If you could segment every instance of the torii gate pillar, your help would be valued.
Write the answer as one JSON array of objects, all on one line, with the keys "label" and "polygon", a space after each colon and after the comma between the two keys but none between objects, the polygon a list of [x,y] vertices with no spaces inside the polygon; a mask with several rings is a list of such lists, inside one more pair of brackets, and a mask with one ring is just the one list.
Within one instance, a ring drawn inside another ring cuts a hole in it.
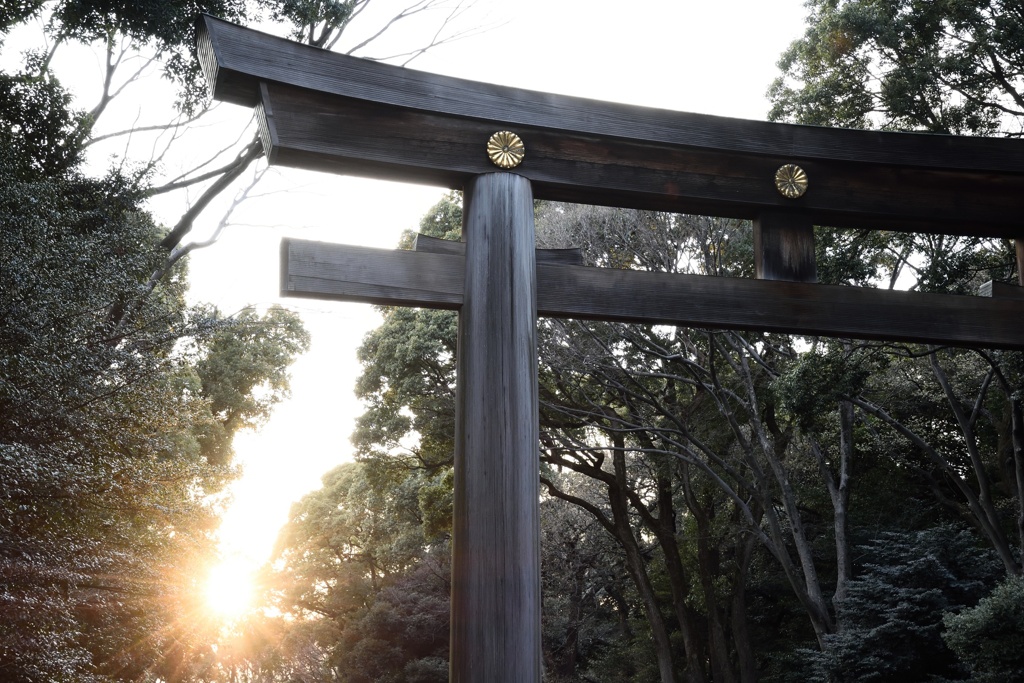
[{"label": "torii gate pillar", "polygon": [[488,173],[471,178],[464,189],[463,239],[466,243],[464,298],[459,318],[453,534],[450,682],[455,683],[539,683],[541,679],[541,604],[539,540],[539,480],[536,321],[536,277],[532,188],[528,179],[511,173]]}]

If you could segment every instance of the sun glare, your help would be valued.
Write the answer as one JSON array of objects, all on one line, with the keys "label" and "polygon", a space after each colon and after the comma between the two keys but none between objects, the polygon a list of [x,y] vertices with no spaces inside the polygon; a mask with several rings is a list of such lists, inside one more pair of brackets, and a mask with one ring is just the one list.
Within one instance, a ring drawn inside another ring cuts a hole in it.
[{"label": "sun glare", "polygon": [[228,560],[212,568],[206,580],[204,594],[207,607],[215,616],[227,620],[234,620],[244,615],[252,606],[254,589],[252,572],[245,562]]}]

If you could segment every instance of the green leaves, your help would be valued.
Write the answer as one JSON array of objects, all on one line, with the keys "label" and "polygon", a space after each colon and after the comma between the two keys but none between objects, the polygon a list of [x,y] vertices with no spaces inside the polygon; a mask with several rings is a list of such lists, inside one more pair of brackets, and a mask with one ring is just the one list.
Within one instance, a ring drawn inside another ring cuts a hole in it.
[{"label": "green leaves", "polygon": [[77,165],[81,152],[81,129],[83,114],[70,109],[71,96],[56,80],[35,77],[25,74],[11,75],[0,73],[0,148],[4,149],[7,163],[19,178],[27,180],[66,173]]},{"label": "green leaves", "polygon": [[383,472],[363,463],[347,463],[324,475],[322,487],[295,504],[278,540],[274,570],[268,574],[268,586],[276,596],[275,606],[293,619],[293,633],[312,628],[323,635],[319,644],[338,680],[355,682],[437,680],[437,671],[446,671],[449,567],[447,544],[429,544],[420,520],[422,489],[433,485],[422,472],[391,469]]},{"label": "green leaves", "polygon": [[[383,468],[388,461],[400,462],[403,467],[422,467],[431,472],[449,467],[453,457],[454,413],[454,379],[456,356],[457,316],[452,312],[404,308],[390,308],[384,310],[384,322],[379,328],[368,334],[358,352],[364,370],[356,385],[356,395],[366,402],[366,412],[359,418],[352,439],[360,458],[377,462]],[[460,198],[453,192],[435,205],[422,220],[420,227],[423,234],[444,239],[457,239],[461,232],[462,210]],[[412,233],[403,236],[403,246],[412,246]]]},{"label": "green leaves", "polygon": [[[229,20],[239,21],[246,16],[246,2],[241,0],[103,0],[96,2],[85,0],[64,0],[54,3],[44,3],[31,0],[20,0],[11,14],[0,18],[0,30],[8,29],[38,14],[44,14],[48,33],[58,41],[75,40],[86,44],[110,39],[132,41],[136,47],[151,50],[160,56],[164,75],[180,86],[179,107],[190,114],[207,99],[201,71],[192,56],[194,37],[194,23],[199,13],[207,13]],[[37,75],[48,77],[45,67]]]},{"label": "green leaves", "polygon": [[848,597],[838,606],[843,629],[827,638],[822,653],[805,653],[815,666],[816,680],[832,680],[842,683],[895,680],[922,681],[941,676],[961,680],[962,673],[952,652],[946,648],[941,636],[944,612],[974,603],[984,591],[985,582],[999,571],[992,553],[981,551],[969,531],[940,526],[926,531],[882,533],[859,549],[863,564],[860,576],[850,583]]},{"label": "green leaves", "polygon": [[925,3],[909,0],[815,0],[809,4],[808,29],[803,37],[793,43],[778,62],[783,75],[773,83],[768,95],[774,104],[769,118],[810,124],[860,128],[870,127],[961,134],[992,134],[1012,128],[1010,119],[1024,116],[1024,84],[1020,79],[1024,41],[1020,29],[1021,10],[1018,4],[989,0],[949,0]]},{"label": "green leaves", "polygon": [[980,600],[977,605],[957,613],[948,613],[943,620],[947,630],[942,634],[946,643],[962,661],[968,664],[977,683],[1019,683],[1024,680],[1024,651],[1020,647],[1024,634],[1024,578],[1012,575],[998,585],[991,593]]},{"label": "green leaves", "polygon": [[164,49],[190,47],[193,23],[199,13],[204,12],[227,19],[237,19],[244,16],[245,4],[242,0],[136,0],[129,2],[122,0],[104,0],[96,1],[74,0],[64,0],[56,5],[53,16],[54,30],[61,34],[74,37],[87,42],[105,37],[109,32],[117,32],[143,43],[154,40]]},{"label": "green leaves", "polygon": [[331,38],[342,30],[354,16],[357,6],[366,3],[356,0],[260,0],[260,5],[269,9],[273,18],[277,21],[290,23],[293,27],[292,36],[296,40],[320,47],[326,47]]},{"label": "green leaves", "polygon": [[230,459],[230,442],[234,433],[240,429],[260,426],[269,418],[272,407],[288,396],[288,367],[296,356],[308,349],[310,341],[298,315],[278,306],[272,306],[261,318],[251,309],[245,309],[232,318],[220,321],[195,368],[201,383],[200,395],[207,400],[213,419],[202,438],[204,452],[211,462],[221,465]]},{"label": "green leaves", "polygon": [[[197,567],[212,549],[215,509],[207,494],[219,490],[232,475],[228,444],[237,428],[260,421],[287,390],[286,367],[309,341],[295,314],[273,309],[260,318],[251,312],[230,323],[184,303],[184,270],[180,267],[152,287],[149,280],[167,256],[160,247],[161,231],[140,207],[138,187],[115,174],[96,181],[53,165],[27,166],[7,148],[0,153],[0,316],[0,495],[0,673],[5,680],[101,681],[138,680],[147,672],[192,666],[190,648],[205,625],[195,609]],[[203,457],[214,427],[222,445],[215,457]]]},{"label": "green leaves", "polygon": [[802,429],[810,433],[821,426],[822,421],[834,416],[837,404],[844,397],[858,395],[863,389],[872,372],[876,370],[868,353],[846,349],[839,342],[828,341],[820,343],[813,349],[798,356],[797,361],[772,382],[772,387],[780,403],[796,420]]}]

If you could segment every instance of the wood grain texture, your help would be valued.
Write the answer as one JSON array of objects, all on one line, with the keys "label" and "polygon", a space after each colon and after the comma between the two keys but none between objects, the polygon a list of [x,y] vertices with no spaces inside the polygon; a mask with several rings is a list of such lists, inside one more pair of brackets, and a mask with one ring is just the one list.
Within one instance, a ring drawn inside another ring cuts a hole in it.
[{"label": "wood grain texture", "polygon": [[1015,241],[1015,246],[1017,266],[1019,286],[1024,287],[1024,238],[1017,238]]},{"label": "wood grain texture", "polygon": [[[465,255],[466,247],[464,242],[442,239],[420,234],[416,234],[413,249],[418,252],[447,254],[461,256]],[[573,265],[583,265],[582,249],[576,248],[568,249],[537,249],[535,255],[537,263]]]},{"label": "wood grain texture", "polygon": [[541,314],[562,317],[747,330],[969,346],[1024,348],[1024,306],[1020,301],[791,282],[725,278],[574,267],[538,267],[538,309]]},{"label": "wood grain texture", "polygon": [[978,295],[982,297],[989,297],[1001,299],[1015,299],[1024,301],[1024,286],[1013,283],[990,281],[983,284],[979,287]]},{"label": "wood grain texture", "polygon": [[817,281],[813,224],[806,216],[781,212],[763,212],[753,223],[755,270],[756,278],[770,280],[782,280],[813,283]]},{"label": "wood grain texture", "polygon": [[[1014,234],[1024,192],[1024,140],[859,131],[748,121],[601,102],[450,78],[338,55],[205,17],[200,22],[197,50],[216,98],[263,109],[261,128],[272,163],[460,188],[472,175],[494,171],[482,149],[490,134],[504,127],[516,131],[526,142],[526,161],[515,171],[532,179],[536,198],[753,219],[770,207],[807,214],[814,224],[1006,237]],[[778,166],[798,162],[809,174],[812,188],[799,200],[786,199],[775,191],[772,179]],[[267,142],[275,130],[281,140]]]},{"label": "wood grain texture", "polygon": [[[943,295],[791,282],[659,273],[574,266],[537,264],[537,305],[540,316],[748,330],[955,345],[1024,349],[1024,300],[1015,295],[1020,291],[1002,283],[995,297]],[[282,268],[282,295],[458,309],[462,304],[462,258],[451,255],[392,251],[291,240],[291,261]],[[358,282],[354,274],[339,275],[350,263],[371,275],[372,283]],[[430,270],[440,269],[445,285],[439,285],[439,275]]]},{"label": "wood grain texture", "polygon": [[463,298],[464,269],[462,258],[448,255],[336,245],[306,240],[284,239],[281,244],[281,296],[371,303],[381,305],[397,305],[449,309],[460,308]]},{"label": "wood grain texture", "polygon": [[952,169],[1020,172],[1024,142],[1004,139],[879,132],[781,124],[681,112],[592,100],[460,79],[364,60],[307,46],[203,15],[198,30],[199,54],[214,98],[247,106],[257,105],[259,81],[293,84],[310,90],[405,108],[601,137],[618,137],[653,143],[766,155]]},{"label": "wood grain texture", "polygon": [[466,241],[464,297],[459,319],[452,567],[450,679],[453,683],[541,683],[541,607],[539,515],[539,449],[533,201],[527,179],[508,173],[493,173],[477,177],[465,188],[463,236]]},{"label": "wood grain texture", "polygon": [[[1024,195],[1024,174],[977,172],[818,160],[652,144],[645,141],[520,126],[515,129],[526,143],[526,159],[514,171],[531,180],[536,198],[751,219],[769,210],[801,215],[818,225],[1011,237],[1019,233],[1018,216]],[[474,176],[496,170],[485,153],[486,141],[504,122],[437,114],[320,93],[269,82],[263,86],[261,128],[271,164],[458,188]],[[786,199],[775,189],[774,174],[780,165],[798,160],[811,179],[811,188],[799,199]]]}]

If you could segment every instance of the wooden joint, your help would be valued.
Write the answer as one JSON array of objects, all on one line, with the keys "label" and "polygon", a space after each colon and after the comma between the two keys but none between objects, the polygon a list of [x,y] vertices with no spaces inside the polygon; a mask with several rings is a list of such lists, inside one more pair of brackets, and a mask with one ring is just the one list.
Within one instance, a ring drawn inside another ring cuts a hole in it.
[{"label": "wooden joint", "polygon": [[1018,275],[1018,284],[1022,287],[1024,287],[1024,237],[1015,239],[1017,269]]},{"label": "wooden joint", "polygon": [[797,213],[768,211],[762,213],[753,221],[755,264],[755,271],[757,279],[817,283],[813,226],[810,217]]},{"label": "wooden joint", "polygon": [[[463,242],[437,238],[421,234],[417,234],[414,241],[413,250],[417,252],[444,254],[464,257],[467,245]],[[583,258],[581,248],[569,248],[567,249],[536,249],[536,262],[540,264],[583,265]]]},{"label": "wooden joint", "polygon": [[1007,282],[990,281],[981,285],[978,290],[978,296],[999,299],[1011,299],[1024,300],[1024,287],[1011,282]]},{"label": "wooden joint", "polygon": [[978,290],[978,295],[984,297],[1007,299],[1024,299],[1024,238],[1014,239],[1015,245],[1017,277],[1017,283],[990,281],[981,285]]}]

